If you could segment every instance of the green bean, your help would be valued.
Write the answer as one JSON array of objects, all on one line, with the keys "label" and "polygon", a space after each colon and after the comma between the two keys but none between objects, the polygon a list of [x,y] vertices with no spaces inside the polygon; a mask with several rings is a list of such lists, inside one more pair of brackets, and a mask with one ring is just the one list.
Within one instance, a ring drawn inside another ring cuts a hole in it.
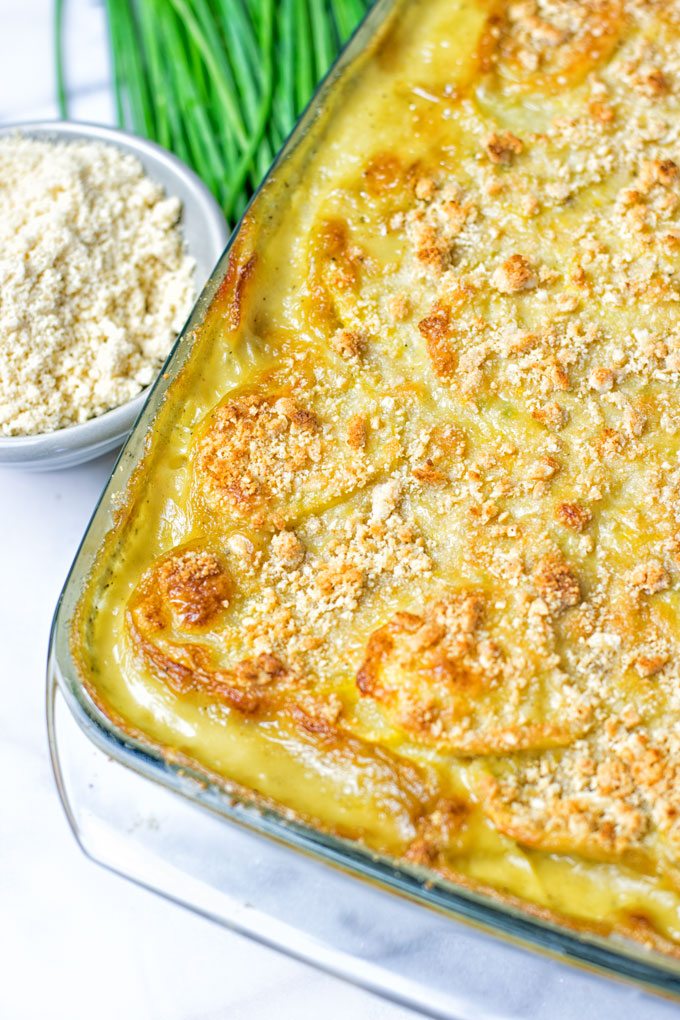
[{"label": "green bean", "polygon": [[[105,0],[117,122],[175,152],[199,174],[220,201],[228,218],[233,221],[243,209],[321,78],[368,5],[368,0]],[[54,0],[54,39],[56,96],[61,116],[68,117],[68,93],[65,79],[64,0]]]},{"label": "green bean", "polygon": [[337,49],[334,40],[333,24],[328,15],[324,0],[309,0],[309,8],[313,42],[313,49],[315,60],[315,72],[316,82],[320,81],[326,73],[331,65]]},{"label": "green bean", "polygon": [[206,34],[194,6],[187,0],[169,0],[169,2],[183,19],[185,27],[202,56],[221,104],[226,126],[230,128],[240,146],[244,147],[249,143],[244,129],[237,98],[228,74],[225,70],[224,57],[215,46],[215,41],[210,39]]},{"label": "green bean", "polygon": [[308,4],[307,0],[293,0],[295,51],[295,72],[294,77],[295,111],[298,116],[305,107],[311,96],[315,85],[314,72],[312,61],[312,40]]},{"label": "green bean", "polygon": [[346,42],[366,12],[367,4],[359,0],[331,0],[331,5],[341,44]]},{"label": "green bean", "polygon": [[278,74],[273,103],[273,113],[277,131],[277,147],[283,142],[290,132],[295,122],[295,94],[294,83],[296,47],[294,27],[295,23],[294,8],[295,0],[280,0],[277,30],[277,54]]},{"label": "green bean", "polygon": [[162,64],[162,56],[157,30],[157,4],[152,0],[141,0],[137,3],[140,31],[140,42],[146,57],[146,62],[149,90],[155,101],[155,108],[153,116],[155,127],[155,137],[162,146],[169,148],[171,144],[171,134],[167,80]]},{"label": "green bean", "polygon": [[55,0],[54,13],[54,47],[57,100],[60,117],[64,120],[68,119],[68,95],[65,81],[64,66],[64,7],[63,0]]}]

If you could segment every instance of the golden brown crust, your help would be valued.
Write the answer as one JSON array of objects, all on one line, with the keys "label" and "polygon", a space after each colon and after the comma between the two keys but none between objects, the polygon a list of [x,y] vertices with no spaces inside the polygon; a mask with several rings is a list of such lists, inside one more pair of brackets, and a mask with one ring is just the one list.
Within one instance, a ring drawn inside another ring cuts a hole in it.
[{"label": "golden brown crust", "polygon": [[348,424],[347,435],[347,441],[350,447],[355,450],[362,450],[366,447],[368,435],[368,424],[364,415],[355,415],[350,420]]},{"label": "golden brown crust", "polygon": [[564,913],[535,905],[522,898],[498,890],[473,879],[449,865],[438,863],[432,866],[439,875],[456,886],[483,893],[493,901],[511,907],[539,920],[557,924],[561,928],[565,928],[569,931],[604,937],[614,934],[631,939],[651,949],[656,950],[673,958],[680,959],[680,947],[674,942],[659,935],[650,919],[623,912],[617,918],[615,923],[598,922],[579,919]]},{"label": "golden brown crust", "polygon": [[514,253],[505,260],[495,271],[492,277],[492,283],[501,294],[511,294],[521,291],[533,289],[537,286],[538,279],[530,260],[520,253]]},{"label": "golden brown crust", "polygon": [[145,573],[129,603],[126,613],[127,629],[133,648],[155,675],[164,680],[176,692],[182,694],[193,692],[216,698],[245,713],[252,713],[260,707],[267,688],[280,683],[287,678],[287,670],[275,656],[262,654],[254,658],[245,658],[226,670],[216,665],[214,654],[209,646],[190,639],[196,631],[206,631],[226,610],[234,590],[233,581],[225,565],[212,553],[199,548],[176,549]]},{"label": "golden brown crust", "polygon": [[165,606],[181,626],[189,629],[202,628],[213,623],[229,602],[232,591],[232,584],[228,573],[218,558],[211,553],[192,549],[174,554],[164,560],[154,572],[153,585],[149,584],[147,617],[153,617],[161,627]]},{"label": "golden brown crust", "polygon": [[495,164],[508,165],[512,164],[515,156],[519,155],[523,150],[524,146],[521,140],[510,132],[508,131],[501,133],[492,133],[485,143],[485,150],[491,162]]},{"label": "golden brown crust", "polygon": [[251,230],[251,223],[247,219],[243,222],[239,237],[231,250],[225,276],[216,294],[215,303],[218,308],[226,310],[226,322],[229,329],[237,330],[242,320],[247,286],[253,275],[257,261],[257,255],[248,249],[248,236]]},{"label": "golden brown crust", "polygon": [[470,804],[462,798],[450,797],[440,799],[433,808],[420,819],[417,834],[405,854],[406,859],[416,864],[434,867],[444,864],[447,854],[453,854],[465,836],[471,813]]},{"label": "golden brown crust", "polygon": [[357,674],[357,686],[362,695],[373,698],[383,709],[392,724],[423,742],[464,755],[492,754],[525,748],[541,748],[570,743],[589,725],[589,711],[585,705],[572,705],[551,688],[555,682],[550,677],[533,676],[529,687],[523,668],[511,660],[485,625],[486,600],[480,593],[463,591],[427,608],[423,615],[400,612],[369,638],[361,667]]},{"label": "golden brown crust", "polygon": [[539,0],[524,0],[524,2],[503,5],[501,12],[491,16],[480,46],[480,61],[484,70],[491,70],[502,79],[506,90],[560,91],[581,81],[609,56],[618,44],[625,29],[625,13],[623,0],[558,0],[552,4]]},{"label": "golden brown crust", "polygon": [[579,582],[572,569],[563,556],[556,552],[550,552],[541,557],[536,565],[533,575],[535,584],[539,594],[552,612],[559,613],[578,604],[581,597]]},{"label": "golden brown crust", "polygon": [[[474,879],[442,860],[441,852],[443,828],[436,818],[431,823],[425,815],[411,846],[404,854],[404,859],[427,871],[419,871],[423,883],[428,887],[439,878],[455,887],[467,889],[486,896],[501,906],[509,906],[527,915],[571,931],[605,937],[612,934],[622,935],[650,949],[680,960],[680,945],[660,935],[652,920],[639,914],[623,913],[612,923],[597,923],[576,918],[560,911],[538,906],[523,898],[516,896]],[[149,738],[149,734],[133,726],[101,697],[99,690],[86,681],[89,692],[99,710],[117,726],[120,732],[149,746],[164,760],[177,767],[196,771],[196,762],[193,757]],[[223,789],[232,801],[256,806],[263,810],[281,811],[281,804],[248,788],[230,781],[208,767],[201,766],[206,780]],[[297,811],[294,817],[321,831],[329,831],[339,837],[362,843],[361,835],[330,829],[318,818]],[[456,806],[459,801],[453,800],[452,818],[457,832],[465,828],[465,814],[457,815]],[[434,811],[443,806],[437,802]],[[444,804],[445,815],[450,814]]]},{"label": "golden brown crust", "polygon": [[436,375],[443,379],[451,378],[456,372],[458,361],[457,355],[452,349],[448,341],[451,329],[451,313],[449,307],[442,305],[437,305],[430,313],[418,323],[418,328],[426,343],[426,348]]},{"label": "golden brown crust", "polygon": [[618,860],[643,870],[659,870],[676,889],[680,880],[680,766],[678,733],[662,733],[655,739],[639,726],[609,721],[604,733],[576,743],[565,752],[549,753],[540,763],[519,760],[510,771],[500,763],[482,777],[478,789],[484,808],[499,830],[522,844],[558,853],[573,853],[598,860]]},{"label": "golden brown crust", "polygon": [[290,492],[302,472],[307,473],[321,459],[321,439],[316,415],[289,396],[269,396],[245,395],[228,401],[216,409],[196,447],[196,475],[198,492],[210,511],[249,521],[257,511],[270,516],[274,505],[279,505],[280,497]]},{"label": "golden brown crust", "polygon": [[576,502],[566,502],[558,504],[556,511],[556,517],[565,527],[578,532],[582,532],[592,520],[592,512],[587,508]]},{"label": "golden brown crust", "polygon": [[364,352],[366,345],[366,338],[358,332],[347,329],[340,329],[335,332],[331,338],[331,346],[342,356],[346,358],[357,358]]}]

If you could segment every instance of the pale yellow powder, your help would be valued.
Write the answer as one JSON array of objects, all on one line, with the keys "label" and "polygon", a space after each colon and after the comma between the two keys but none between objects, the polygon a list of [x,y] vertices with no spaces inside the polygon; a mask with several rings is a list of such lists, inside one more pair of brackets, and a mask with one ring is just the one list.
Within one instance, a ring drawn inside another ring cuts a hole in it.
[{"label": "pale yellow powder", "polygon": [[193,262],[186,253],[179,228],[180,204],[149,179],[138,160],[111,145],[99,143],[54,143],[13,136],[0,140],[0,435],[36,434],[82,422],[132,398],[152,381],[189,311],[194,297]]}]

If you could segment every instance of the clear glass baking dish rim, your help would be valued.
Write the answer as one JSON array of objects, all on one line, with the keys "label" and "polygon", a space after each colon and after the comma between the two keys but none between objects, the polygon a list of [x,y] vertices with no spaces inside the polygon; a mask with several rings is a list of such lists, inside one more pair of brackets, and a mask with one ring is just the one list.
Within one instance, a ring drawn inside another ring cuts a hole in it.
[{"label": "clear glass baking dish rim", "polygon": [[[458,886],[412,866],[405,867],[356,843],[324,832],[261,804],[205,772],[166,760],[159,749],[125,733],[102,712],[83,685],[70,651],[71,616],[104,536],[112,526],[117,497],[125,491],[132,474],[145,455],[146,439],[169,386],[179,374],[192,348],[192,333],[204,318],[226,274],[230,252],[246,216],[258,202],[278,168],[309,142],[316,124],[320,121],[329,92],[359,58],[369,53],[406,0],[377,0],[310,102],[304,114],[257,191],[231,237],[153,387],[93,512],[55,608],[49,643],[47,676],[49,705],[57,685],[78,724],[92,742],[120,764],[238,825],[321,859],[357,877],[372,882],[516,944],[620,978],[680,999],[680,967],[671,959],[626,940],[575,931],[493,899],[490,895]],[[53,727],[48,707],[48,729]]]}]

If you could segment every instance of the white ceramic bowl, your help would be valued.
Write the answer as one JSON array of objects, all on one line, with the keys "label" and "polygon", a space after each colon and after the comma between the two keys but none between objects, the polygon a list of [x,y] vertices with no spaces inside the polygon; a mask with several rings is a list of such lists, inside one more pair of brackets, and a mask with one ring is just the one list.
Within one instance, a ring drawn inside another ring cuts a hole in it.
[{"label": "white ceramic bowl", "polygon": [[[181,228],[188,252],[196,264],[195,276],[196,292],[200,293],[226,245],[229,233],[224,216],[217,202],[198,176],[175,156],[152,142],[112,128],[86,123],[52,121],[11,124],[0,128],[0,137],[17,133],[32,138],[67,141],[91,140],[111,144],[137,157],[150,177],[161,185],[169,196],[176,196],[182,203]],[[35,470],[48,470],[72,466],[111,451],[123,442],[144,405],[148,391],[144,391],[129,402],[82,423],[44,434],[0,438],[0,466],[25,468]]]}]

